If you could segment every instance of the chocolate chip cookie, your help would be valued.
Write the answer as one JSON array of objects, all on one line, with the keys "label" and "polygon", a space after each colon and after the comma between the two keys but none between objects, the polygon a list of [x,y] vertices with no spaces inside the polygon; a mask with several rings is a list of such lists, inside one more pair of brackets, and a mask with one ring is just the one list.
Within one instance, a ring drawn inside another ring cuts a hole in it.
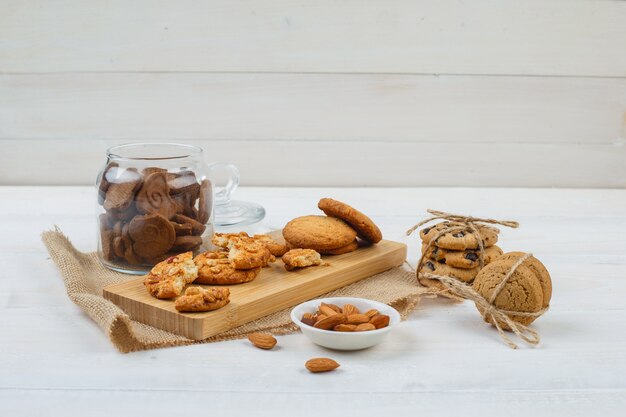
[{"label": "chocolate chip cookie", "polygon": [[[447,265],[457,268],[470,269],[475,268],[480,266],[478,249],[474,250],[454,251],[446,249],[440,248],[434,245],[428,248],[428,244],[424,243],[422,245],[422,254],[426,257]],[[504,252],[497,246],[496,245],[485,248],[484,259],[484,265],[488,264],[501,255]]]},{"label": "chocolate chip cookie", "polygon": [[433,260],[425,260],[422,266],[418,272],[424,272],[439,275],[452,277],[464,282],[471,282],[475,278],[479,271],[478,267],[470,269],[457,268],[447,265],[438,262]]},{"label": "chocolate chip cookie", "polygon": [[[453,250],[458,250],[477,249],[479,246],[477,237],[469,228],[462,230],[446,233],[436,239],[435,244],[438,247]],[[438,235],[442,231],[446,228],[460,226],[464,225],[451,222],[442,222],[430,227],[423,228],[420,232],[420,236],[423,242],[428,243]],[[492,247],[498,240],[498,233],[497,229],[479,225],[478,229],[481,235],[484,247]]]}]

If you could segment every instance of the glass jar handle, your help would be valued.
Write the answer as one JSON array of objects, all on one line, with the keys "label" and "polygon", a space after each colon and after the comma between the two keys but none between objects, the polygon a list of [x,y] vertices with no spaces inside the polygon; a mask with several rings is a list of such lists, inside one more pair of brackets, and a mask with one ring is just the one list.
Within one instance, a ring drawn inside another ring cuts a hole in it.
[{"label": "glass jar handle", "polygon": [[215,187],[215,192],[214,197],[215,205],[222,205],[229,204],[231,199],[231,195],[238,187],[240,179],[239,171],[235,165],[231,163],[218,163],[209,164],[209,171],[213,184],[214,183],[213,178],[216,170],[221,169],[227,172],[228,179],[225,185],[219,188]]}]

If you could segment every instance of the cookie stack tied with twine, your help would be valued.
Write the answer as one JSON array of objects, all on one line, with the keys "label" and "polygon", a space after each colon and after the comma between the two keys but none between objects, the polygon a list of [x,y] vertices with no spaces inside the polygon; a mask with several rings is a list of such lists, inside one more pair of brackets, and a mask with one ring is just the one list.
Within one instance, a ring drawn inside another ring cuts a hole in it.
[{"label": "cookie stack tied with twine", "polygon": [[419,223],[407,231],[407,235],[429,222],[440,219],[444,221],[420,230],[420,236],[422,240],[422,255],[417,267],[419,281],[422,285],[440,290],[441,296],[449,294],[440,282],[423,277],[422,273],[428,273],[453,277],[463,282],[471,283],[483,267],[499,257],[503,252],[496,244],[500,230],[487,224],[498,224],[516,229],[519,225],[515,221],[499,221],[492,219],[482,219],[451,214],[433,210],[427,210],[434,216]]},{"label": "cookie stack tied with twine", "polygon": [[[487,256],[485,243],[489,239],[482,234],[483,230],[498,230],[483,223],[498,224],[515,228],[519,226],[517,222],[462,216],[431,210],[427,211],[435,216],[419,223],[407,231],[407,236],[424,224],[437,219],[444,219],[449,222],[442,223],[436,235],[429,241],[417,266],[416,273],[419,281],[434,284],[444,292],[453,296],[468,299],[474,302],[479,312],[485,321],[495,326],[501,337],[508,346],[515,349],[517,345],[505,334],[504,330],[513,331],[522,341],[534,347],[540,340],[539,334],[527,326],[548,310],[552,292],[551,278],[545,266],[530,253],[512,252],[501,255],[485,266]],[[430,268],[424,269],[424,264],[430,262],[425,255],[437,240],[443,236],[453,235],[460,231],[464,231],[472,234],[478,247],[479,269],[471,286],[450,274],[429,272]],[[422,235],[429,235],[428,231]]]}]

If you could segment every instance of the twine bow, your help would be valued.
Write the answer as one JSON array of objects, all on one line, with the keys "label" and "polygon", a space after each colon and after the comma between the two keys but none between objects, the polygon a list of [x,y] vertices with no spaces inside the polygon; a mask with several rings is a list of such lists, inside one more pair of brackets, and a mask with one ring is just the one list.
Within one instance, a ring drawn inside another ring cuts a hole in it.
[{"label": "twine bow", "polygon": [[514,349],[518,347],[505,333],[500,323],[504,323],[524,342],[535,347],[540,341],[540,336],[536,331],[511,319],[511,315],[522,317],[538,317],[547,311],[549,307],[543,308],[535,312],[522,312],[500,309],[494,305],[496,299],[518,267],[531,257],[529,253],[518,259],[496,287],[488,300],[468,285],[455,278],[420,271],[427,254],[438,238],[448,233],[456,233],[460,231],[471,232],[476,238],[478,243],[480,268],[484,267],[484,244],[478,227],[487,228],[500,232],[497,228],[486,225],[495,224],[513,228],[519,227],[519,223],[515,221],[499,220],[458,215],[429,209],[428,212],[434,216],[416,224],[406,232],[407,237],[421,226],[434,220],[441,219],[447,220],[449,224],[443,224],[440,231],[430,240],[420,259],[416,269],[416,276],[439,281],[454,295],[473,301],[481,313],[482,317],[494,324],[500,336],[509,347]]}]

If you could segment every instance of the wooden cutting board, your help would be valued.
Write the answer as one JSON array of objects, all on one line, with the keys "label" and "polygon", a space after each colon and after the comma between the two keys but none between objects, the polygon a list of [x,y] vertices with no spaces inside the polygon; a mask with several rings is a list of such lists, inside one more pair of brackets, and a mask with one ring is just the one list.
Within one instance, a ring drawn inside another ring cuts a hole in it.
[{"label": "wooden cutting board", "polygon": [[229,286],[231,303],[216,311],[197,313],[180,313],[174,309],[174,300],[160,300],[150,296],[143,284],[143,277],[137,277],[125,282],[108,286],[103,291],[103,296],[119,306],[133,319],[146,324],[196,340],[201,340],[286,308],[402,264],[406,258],[407,249],[405,244],[384,240],[370,247],[360,248],[353,252],[341,255],[322,257],[330,265],[305,268],[289,272],[284,269],[283,263],[279,260],[262,270],[258,277],[250,283]]}]

